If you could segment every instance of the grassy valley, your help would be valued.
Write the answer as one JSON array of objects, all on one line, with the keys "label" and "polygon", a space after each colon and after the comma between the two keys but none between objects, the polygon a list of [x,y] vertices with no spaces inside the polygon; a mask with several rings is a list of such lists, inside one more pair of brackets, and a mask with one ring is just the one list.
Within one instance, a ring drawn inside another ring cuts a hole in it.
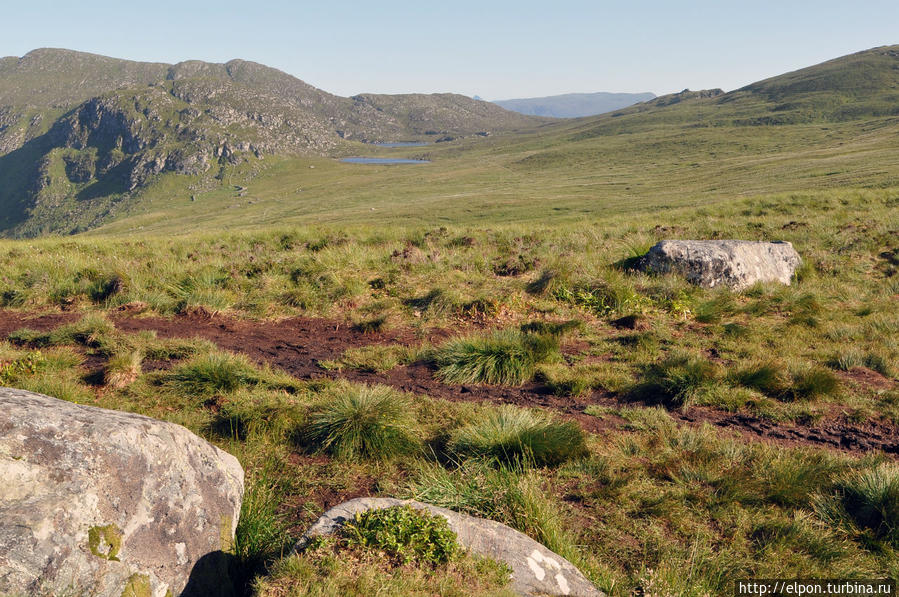
[{"label": "grassy valley", "polygon": [[[28,186],[27,168],[41,168],[46,186],[29,198],[4,190],[5,234],[32,238],[0,240],[0,382],[76,402],[142,413],[184,425],[237,457],[248,475],[230,578],[241,594],[275,597],[290,595],[509,595],[508,571],[496,563],[458,554],[437,558],[432,551],[400,552],[342,537],[288,556],[295,540],[324,510],[358,495],[411,498],[508,523],[571,561],[599,588],[611,595],[731,595],[735,578],[897,578],[899,541],[899,173],[896,47],[878,48],[727,92],[683,92],[596,117],[488,126],[494,116],[454,97],[368,96],[353,101],[396,116],[387,140],[429,138],[425,122],[444,122],[459,139],[396,149],[363,144],[322,125],[328,147],[263,145],[261,129],[224,127],[203,87],[237,65],[142,65],[135,73],[189,72],[142,89],[102,90],[103,99],[65,98],[81,107],[52,108],[82,144],[53,144],[50,127],[0,158],[8,188]],[[791,285],[758,284],[741,293],[697,288],[676,276],[635,271],[633,260],[666,238],[790,240],[804,260]],[[231,156],[207,154],[207,170],[151,172],[128,190],[97,176],[99,161],[114,153],[80,115],[107,101],[130,106],[151,95],[148,106],[125,119],[143,138],[160,138],[130,156],[208,147],[206,134],[230,135]],[[345,155],[414,156],[431,162],[410,167],[340,163]],[[218,83],[252,103],[251,87]],[[204,106],[184,123],[175,115]],[[79,164],[94,174],[77,183]],[[252,66],[253,77],[276,76]],[[0,70],[21,64],[4,58]]]}]

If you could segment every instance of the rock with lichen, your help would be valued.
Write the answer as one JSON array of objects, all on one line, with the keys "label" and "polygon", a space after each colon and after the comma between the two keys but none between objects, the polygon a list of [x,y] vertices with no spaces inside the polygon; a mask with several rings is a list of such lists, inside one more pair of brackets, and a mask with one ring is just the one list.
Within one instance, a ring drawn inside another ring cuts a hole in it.
[{"label": "rock with lichen", "polygon": [[789,285],[796,270],[801,265],[801,259],[791,243],[783,241],[771,242],[736,240],[664,240],[654,245],[640,261],[639,268],[656,273],[674,273],[684,276],[689,282],[705,288],[724,286],[737,291],[745,289],[759,282],[777,282]]},{"label": "rock with lichen", "polygon": [[168,595],[232,594],[225,554],[233,539],[243,494],[243,470],[235,458],[178,425],[134,414],[80,405],[21,390],[0,387],[0,594],[23,595],[87,594],[99,597],[164,597]]}]

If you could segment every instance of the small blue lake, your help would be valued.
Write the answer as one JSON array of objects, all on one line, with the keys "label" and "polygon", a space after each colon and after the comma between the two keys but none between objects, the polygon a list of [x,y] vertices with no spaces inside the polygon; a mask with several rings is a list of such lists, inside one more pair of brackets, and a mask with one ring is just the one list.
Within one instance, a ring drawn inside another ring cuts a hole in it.
[{"label": "small blue lake", "polygon": [[388,158],[366,157],[350,157],[339,160],[342,162],[360,164],[421,164],[430,163],[430,160],[423,160],[400,158]]},{"label": "small blue lake", "polygon": [[423,141],[414,141],[412,142],[380,142],[370,143],[373,145],[381,147],[393,148],[400,147],[411,147],[424,146],[429,144]]}]

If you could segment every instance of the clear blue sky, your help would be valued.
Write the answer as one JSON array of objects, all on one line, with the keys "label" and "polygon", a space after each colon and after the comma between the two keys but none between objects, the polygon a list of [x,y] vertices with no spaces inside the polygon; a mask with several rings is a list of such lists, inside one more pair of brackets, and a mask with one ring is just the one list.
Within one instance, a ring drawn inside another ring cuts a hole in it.
[{"label": "clear blue sky", "polygon": [[684,89],[721,87],[728,91],[754,81],[878,45],[899,44],[899,0],[663,1],[619,2],[556,0],[510,2],[505,0],[319,1],[312,3],[257,0],[207,2],[162,0],[135,4],[107,0],[55,1],[33,0],[4,5],[0,55],[22,55],[37,47],[60,47],[137,60],[168,62],[193,59],[221,62],[240,57],[279,68],[325,90],[345,96],[363,92],[397,93],[450,91],[492,99],[598,91],[667,93]]}]

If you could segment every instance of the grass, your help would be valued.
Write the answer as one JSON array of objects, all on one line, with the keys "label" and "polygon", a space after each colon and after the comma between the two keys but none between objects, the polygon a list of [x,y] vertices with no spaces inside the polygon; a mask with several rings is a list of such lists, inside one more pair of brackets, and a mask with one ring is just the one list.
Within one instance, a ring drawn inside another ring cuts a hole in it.
[{"label": "grass", "polygon": [[449,449],[461,456],[467,455],[488,457],[503,462],[533,463],[539,466],[555,466],[573,458],[582,457],[586,452],[584,433],[576,423],[556,421],[544,414],[511,406],[505,405],[490,413],[482,420],[464,427],[454,432],[449,443]]},{"label": "grass", "polygon": [[419,442],[416,435],[414,422],[409,415],[409,408],[404,398],[392,389],[384,386],[356,386],[344,384],[335,388],[329,400],[323,403],[310,414],[306,436],[312,445],[338,458],[385,459],[417,451]]},{"label": "grass", "polygon": [[558,357],[558,339],[552,335],[532,334],[503,330],[487,336],[474,336],[451,341],[435,350],[433,358],[438,368],[438,377],[448,383],[474,383],[519,385],[533,378],[538,363],[546,362]]}]

